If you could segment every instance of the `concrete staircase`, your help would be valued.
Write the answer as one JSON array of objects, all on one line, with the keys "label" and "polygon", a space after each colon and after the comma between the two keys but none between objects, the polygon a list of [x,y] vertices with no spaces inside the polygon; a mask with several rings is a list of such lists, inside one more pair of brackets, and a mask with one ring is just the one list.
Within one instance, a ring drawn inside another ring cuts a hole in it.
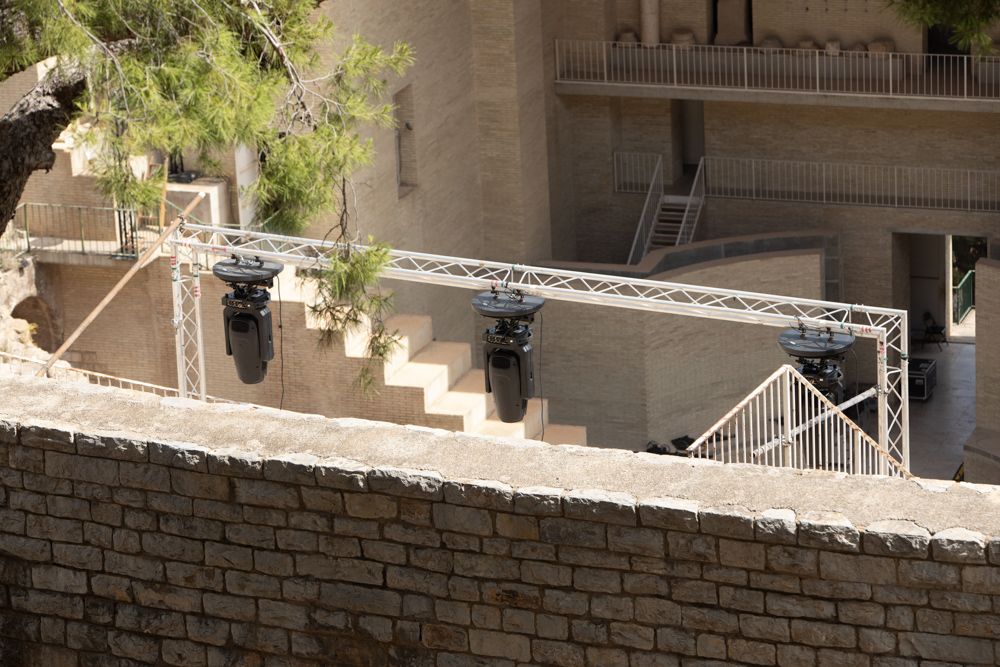
[{"label": "concrete staircase", "polygon": [[[387,329],[398,332],[399,344],[382,368],[385,386],[414,388],[423,391],[423,411],[428,418],[426,425],[486,435],[538,439],[554,444],[586,444],[586,428],[578,426],[549,424],[547,403],[537,398],[530,401],[524,421],[516,423],[504,423],[494,416],[494,398],[485,392],[484,370],[473,368],[472,360],[473,348],[469,343],[434,341],[432,317],[397,313],[386,321]],[[302,301],[306,307],[306,324],[309,329],[321,326],[307,306],[313,302],[310,284],[299,280],[283,280],[283,287],[294,282],[297,287],[283,294],[285,302]],[[369,332],[362,328],[345,336],[344,350],[347,357],[364,359]]]},{"label": "concrete staircase", "polygon": [[656,223],[653,231],[650,249],[654,249],[676,245],[689,197],[668,195],[662,197]]}]

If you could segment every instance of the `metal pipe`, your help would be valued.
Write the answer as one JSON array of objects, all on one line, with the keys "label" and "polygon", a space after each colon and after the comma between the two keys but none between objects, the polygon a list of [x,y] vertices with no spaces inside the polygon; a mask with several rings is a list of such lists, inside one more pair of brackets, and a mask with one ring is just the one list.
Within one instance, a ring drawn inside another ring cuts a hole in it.
[{"label": "metal pipe", "polygon": [[106,307],[144,265],[144,264],[182,223],[186,215],[192,211],[207,194],[203,192],[197,195],[189,204],[174,220],[171,224],[141,256],[101,301],[84,319],[57,350],[49,358],[36,375],[40,377],[46,376],[49,370],[64,354],[97,317],[101,314]]}]

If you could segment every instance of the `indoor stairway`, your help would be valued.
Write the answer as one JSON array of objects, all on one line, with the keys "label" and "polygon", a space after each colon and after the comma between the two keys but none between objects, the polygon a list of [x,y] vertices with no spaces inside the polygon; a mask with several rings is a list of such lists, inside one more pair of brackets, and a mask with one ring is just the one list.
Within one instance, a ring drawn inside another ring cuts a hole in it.
[{"label": "indoor stairway", "polygon": [[650,250],[668,246],[676,245],[689,197],[668,195],[662,197],[656,223],[654,227],[650,246]]},{"label": "indoor stairway", "polygon": [[[387,330],[398,332],[399,344],[382,367],[385,386],[408,388],[422,391],[424,419],[409,421],[415,424],[494,436],[540,439],[553,444],[586,444],[586,428],[580,426],[549,424],[547,403],[538,398],[530,400],[524,420],[517,423],[503,423],[495,416],[493,397],[484,391],[484,370],[474,368],[472,362],[473,346],[468,343],[434,340],[432,317],[397,313],[386,320]],[[286,280],[284,286],[295,282],[296,288],[283,294],[286,305],[291,301],[302,301],[306,307],[306,323],[308,328],[320,328],[319,324],[307,306],[312,302],[310,284],[297,280]],[[364,357],[367,344],[367,331],[362,328],[344,336],[344,352],[347,357],[358,359]]]}]

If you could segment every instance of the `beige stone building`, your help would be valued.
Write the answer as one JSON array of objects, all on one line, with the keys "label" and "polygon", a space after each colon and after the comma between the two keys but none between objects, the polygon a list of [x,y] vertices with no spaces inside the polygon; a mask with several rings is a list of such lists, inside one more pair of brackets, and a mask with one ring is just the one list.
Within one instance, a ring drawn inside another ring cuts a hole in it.
[{"label": "beige stone building", "polygon": [[[949,52],[945,27],[927,29],[905,24],[880,0],[415,0],[346,0],[323,5],[345,41],[354,31],[386,46],[399,38],[412,44],[417,64],[390,85],[399,123],[395,130],[374,131],[376,164],[355,178],[358,228],[398,248],[908,309],[915,338],[923,337],[925,312],[953,333],[952,238],[980,237],[992,251],[1000,207],[1000,60]],[[583,441],[588,443],[637,450],[685,435],[697,437],[788,358],[776,348],[774,329],[553,302],[544,310],[541,367],[546,408],[513,432],[488,419],[489,404],[473,394],[482,382],[477,344],[482,325],[460,289],[385,282],[395,292],[404,349],[379,380],[381,398],[364,402],[349,386],[360,362],[349,341],[321,350],[307,314],[307,297],[288,279],[282,286],[283,346],[264,385],[241,386],[221,347],[221,314],[213,310],[224,287],[206,279],[204,300],[210,395],[304,411],[532,437],[549,421],[548,440]],[[129,265],[115,258],[114,215],[93,212],[104,204],[67,150],[49,174],[35,174],[26,190],[22,215],[32,236],[80,240],[80,253],[62,243],[55,253],[36,243],[39,292],[55,313],[54,341],[73,328]],[[142,273],[72,350],[73,363],[106,373],[171,386],[176,384],[168,261],[164,257]],[[963,460],[962,447],[976,424],[965,410],[935,418],[936,405],[975,402],[943,381],[924,421],[940,425],[924,439],[948,441],[914,454],[914,469],[933,476],[950,476]],[[248,225],[253,212],[239,192],[253,161],[237,150],[212,186],[213,198],[196,213],[208,222]],[[860,344],[850,380],[873,383],[874,349]],[[9,105],[31,80],[23,76],[0,89],[0,103]],[[979,448],[1000,455],[1000,446],[980,423]],[[1000,372],[979,355],[979,384]],[[309,235],[322,237],[329,221],[317,220]],[[180,204],[192,195],[177,190],[170,198]]]}]

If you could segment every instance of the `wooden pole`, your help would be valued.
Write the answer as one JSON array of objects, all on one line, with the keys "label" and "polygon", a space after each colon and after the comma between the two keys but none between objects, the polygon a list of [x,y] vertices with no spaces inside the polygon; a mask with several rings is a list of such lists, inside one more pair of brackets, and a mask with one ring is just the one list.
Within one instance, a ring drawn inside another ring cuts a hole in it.
[{"label": "wooden pole", "polygon": [[48,360],[36,375],[40,377],[46,376],[51,367],[55,364],[131,279],[145,264],[178,227],[184,219],[205,197],[206,193],[202,192],[197,195],[160,235],[152,245],[139,257],[135,263],[92,311],[88,315]]}]

